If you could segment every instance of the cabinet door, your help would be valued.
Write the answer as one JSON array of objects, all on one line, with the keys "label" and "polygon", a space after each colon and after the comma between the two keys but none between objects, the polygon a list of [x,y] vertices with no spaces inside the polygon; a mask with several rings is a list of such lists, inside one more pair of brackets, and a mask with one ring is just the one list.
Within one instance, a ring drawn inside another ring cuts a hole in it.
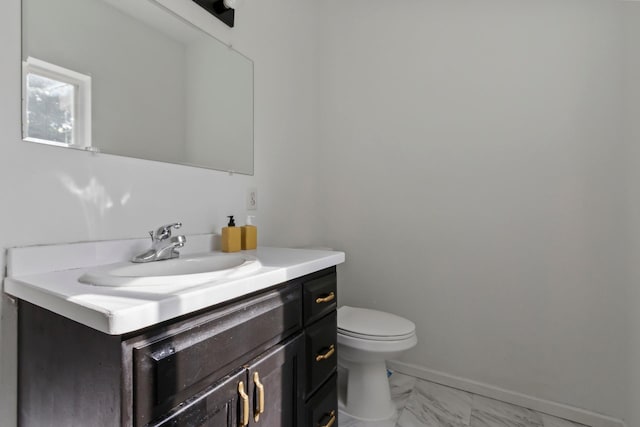
[{"label": "cabinet door", "polygon": [[303,343],[302,335],[298,336],[270,350],[251,362],[247,367],[251,405],[250,416],[247,424],[240,421],[240,425],[247,425],[258,427],[298,427],[303,412],[301,383],[303,372]]},{"label": "cabinet door", "polygon": [[246,391],[246,369],[241,369],[236,372],[224,378],[197,395],[189,399],[177,408],[158,421],[150,423],[149,426],[160,427],[234,427],[239,425],[238,418],[239,410],[241,406],[239,387]]}]

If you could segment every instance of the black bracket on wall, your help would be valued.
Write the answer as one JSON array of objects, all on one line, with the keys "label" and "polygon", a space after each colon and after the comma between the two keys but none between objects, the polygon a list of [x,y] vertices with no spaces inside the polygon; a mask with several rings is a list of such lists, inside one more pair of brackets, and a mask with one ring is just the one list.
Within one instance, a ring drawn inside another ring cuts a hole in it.
[{"label": "black bracket on wall", "polygon": [[192,0],[197,4],[216,17],[230,27],[234,27],[234,19],[235,13],[234,9],[225,7],[223,0]]}]

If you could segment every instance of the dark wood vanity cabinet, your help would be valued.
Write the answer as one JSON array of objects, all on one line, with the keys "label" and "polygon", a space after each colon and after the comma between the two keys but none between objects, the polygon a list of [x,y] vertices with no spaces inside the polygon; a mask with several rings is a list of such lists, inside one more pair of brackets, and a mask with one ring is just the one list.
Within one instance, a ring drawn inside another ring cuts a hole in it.
[{"label": "dark wood vanity cabinet", "polygon": [[19,301],[19,426],[189,426],[323,427],[335,425],[337,409],[336,370],[336,271],[334,266],[258,293],[123,336],[107,335],[26,302]]}]

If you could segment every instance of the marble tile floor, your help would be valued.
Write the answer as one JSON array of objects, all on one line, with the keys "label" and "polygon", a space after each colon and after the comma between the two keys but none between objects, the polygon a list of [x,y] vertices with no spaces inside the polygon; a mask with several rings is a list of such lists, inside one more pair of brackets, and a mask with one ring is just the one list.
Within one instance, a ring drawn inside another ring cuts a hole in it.
[{"label": "marble tile floor", "polygon": [[[396,372],[391,375],[390,380],[392,397],[398,409],[396,419],[384,422],[368,422],[356,420],[340,413],[338,420],[339,427],[588,427],[528,409],[412,377]],[[344,383],[342,383],[340,392],[344,392]]]}]

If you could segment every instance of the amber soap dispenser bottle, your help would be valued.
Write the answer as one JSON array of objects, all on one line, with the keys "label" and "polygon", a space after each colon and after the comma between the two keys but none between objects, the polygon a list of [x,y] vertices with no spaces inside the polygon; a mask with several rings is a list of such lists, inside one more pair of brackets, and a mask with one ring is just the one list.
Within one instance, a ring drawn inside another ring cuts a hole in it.
[{"label": "amber soap dispenser bottle", "polygon": [[237,252],[241,250],[241,229],[235,226],[234,216],[228,216],[229,220],[227,227],[222,227],[222,252]]},{"label": "amber soap dispenser bottle", "polygon": [[250,215],[246,217],[246,225],[241,227],[241,246],[243,250],[252,250],[257,248],[257,227],[253,223],[254,216]]}]

